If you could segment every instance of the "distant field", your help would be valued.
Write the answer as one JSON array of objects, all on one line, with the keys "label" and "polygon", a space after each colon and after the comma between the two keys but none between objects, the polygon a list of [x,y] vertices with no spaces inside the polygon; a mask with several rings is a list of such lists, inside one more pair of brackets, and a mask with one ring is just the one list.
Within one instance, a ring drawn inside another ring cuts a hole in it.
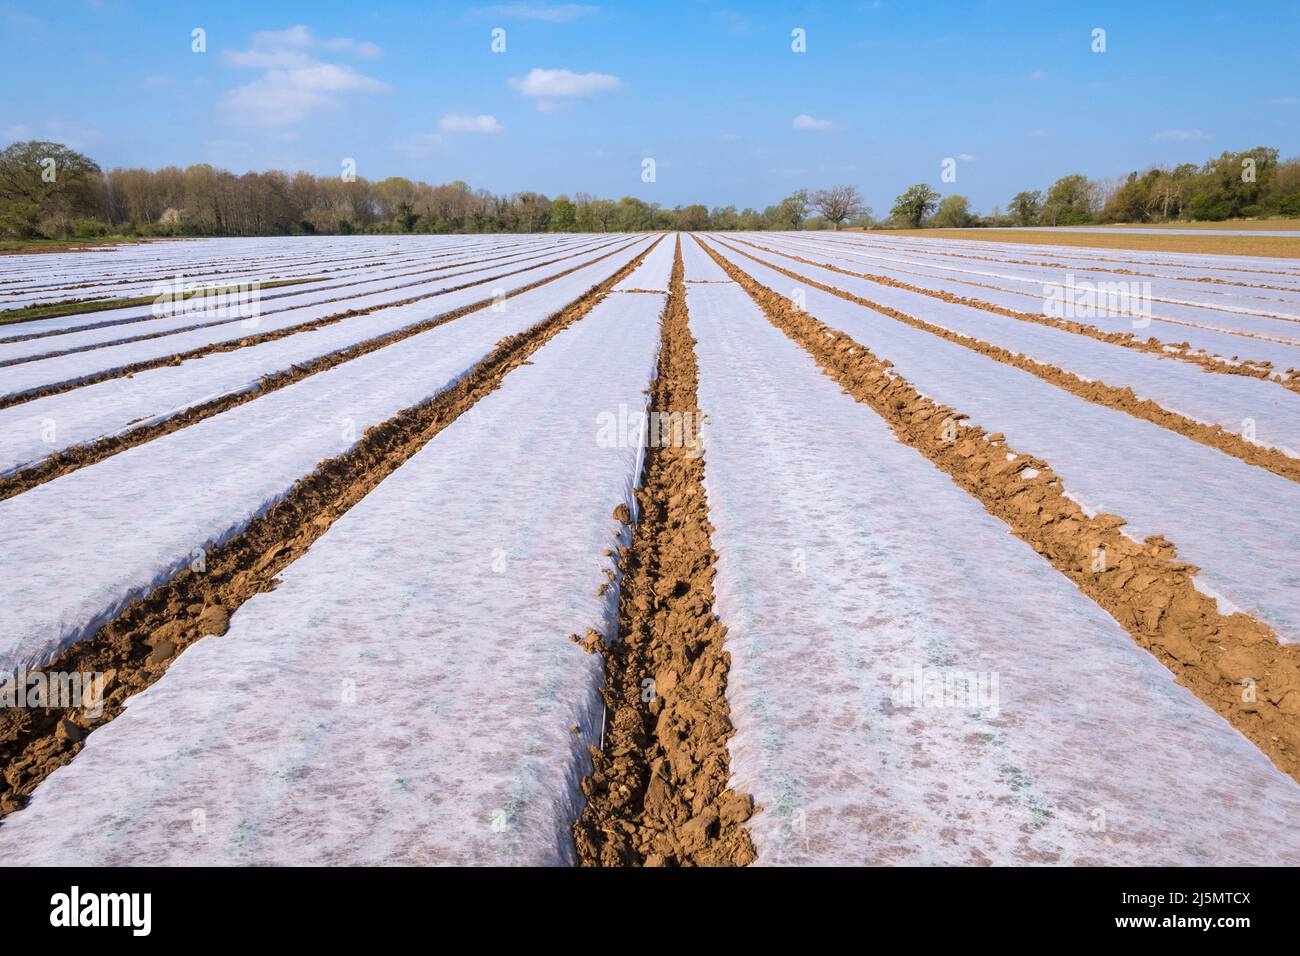
[{"label": "distant field", "polygon": [[[896,236],[914,235],[937,239],[957,239],[996,242],[1042,244],[1061,246],[1222,255],[1235,255],[1300,259],[1300,237],[1289,236],[1189,235],[1177,234],[1161,235],[1146,233],[1089,232],[1072,229],[1019,230],[1015,229],[917,229],[913,230],[854,230],[870,234]],[[1294,219],[1195,224],[1185,223],[1169,224],[1168,228],[1283,230],[1300,228]]]}]

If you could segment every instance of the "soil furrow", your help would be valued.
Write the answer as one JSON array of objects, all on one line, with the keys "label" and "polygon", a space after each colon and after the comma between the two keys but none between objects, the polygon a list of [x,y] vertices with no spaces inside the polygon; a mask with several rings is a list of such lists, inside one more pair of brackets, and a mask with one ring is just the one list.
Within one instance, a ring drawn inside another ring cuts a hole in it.
[{"label": "soil furrow", "polygon": [[759,283],[706,245],[706,251],[757,303],[771,322],[811,354],[825,373],[886,421],[900,440],[925,456],[1108,613],[1181,682],[1259,747],[1281,770],[1300,781],[1300,645],[1283,645],[1267,625],[1243,613],[1222,614],[1214,601],[1193,586],[1196,567],[1177,560],[1175,546],[1157,534],[1139,542],[1122,533],[1123,518],[1102,513],[1089,517],[1070,497],[1046,461],[1009,449],[1001,433],[989,434],[979,426],[965,425],[954,434],[952,425],[968,418],[959,411],[928,399],[861,343],[797,309],[787,299]]},{"label": "soil furrow", "polygon": [[[217,343],[163,357],[130,364],[70,381],[55,384],[0,398],[0,409],[6,408],[112,379],[127,377],[144,370],[179,364],[187,360],[261,344],[330,325],[344,320],[410,304],[506,277],[501,275],[401,301],[389,302],[361,309],[355,309],[292,326],[231,341]],[[580,269],[619,253],[638,240],[633,239],[600,256],[550,276],[538,280],[508,294],[513,296],[570,274]],[[486,299],[456,311],[462,314],[490,305],[494,300]],[[426,321],[436,324],[442,320],[440,316]],[[521,273],[548,263],[526,267]]]},{"label": "soil furrow", "polygon": [[[967,306],[1007,317],[1077,334],[1110,344],[1195,364],[1207,371],[1268,380],[1300,394],[1300,369],[1288,369],[1280,374],[1269,361],[1245,360],[1229,361],[1193,348],[1189,343],[1170,343],[1151,337],[1144,340],[1131,333],[1109,332],[1088,324],[1068,319],[1056,319],[1043,315],[1015,310],[974,298],[926,288],[879,275],[858,272],[828,263],[814,261],[789,252],[780,252],[783,256],[803,263],[889,287],[924,295],[942,301]],[[1248,338],[1267,338],[1255,334],[1205,326],[1194,327]],[[1013,294],[1025,294],[964,280],[958,281]],[[1192,323],[1153,316],[1160,321],[1193,327]],[[736,241],[774,255],[771,250],[740,239]],[[1267,337],[1268,341],[1289,345],[1294,343],[1287,339]],[[778,267],[764,261],[771,268]]]},{"label": "soil furrow", "polygon": [[[572,833],[583,866],[664,865],[742,866],[756,857],[745,823],[754,811],[751,798],[730,790],[727,742],[734,732],[725,693],[730,656],[723,646],[725,629],[713,612],[714,553],[711,547],[702,448],[653,443],[647,448],[642,485],[636,493],[640,512],[628,547],[619,550],[621,584],[617,639],[607,644],[593,634],[583,644],[605,655],[607,717],[602,749],[592,748],[593,772],[581,785],[588,802]],[[658,372],[651,391],[651,412],[698,415],[696,358],[686,309],[682,259],[679,240],[663,322]]]},{"label": "soil furrow", "polygon": [[313,473],[296,482],[284,497],[228,541],[205,552],[202,571],[190,566],[143,598],[134,601],[90,638],[53,657],[44,672],[104,674],[103,713],[93,719],[84,707],[0,709],[0,816],[20,808],[35,787],[50,773],[73,758],[83,746],[86,735],[119,715],[127,698],[151,685],[186,647],[203,637],[225,634],[229,616],[252,595],[274,589],[277,576],[356,503],[474,404],[498,388],[510,371],[523,364],[560,331],[582,318],[648,256],[648,248],[617,272],[527,331],[504,339],[453,386],[423,404],[414,406],[367,430],[351,452],[322,462]]},{"label": "soil furrow", "polygon": [[1154,401],[1138,397],[1130,387],[1113,386],[1097,380],[1090,381],[1051,364],[1039,362],[1024,355],[942,327],[815,280],[753,256],[742,250],[719,241],[720,245],[806,285],[813,287],[984,355],[1006,365],[1020,369],[1085,400],[1114,409],[1167,429],[1209,447],[1293,481],[1300,482],[1300,460],[1282,451],[1257,444],[1218,425],[1203,423],[1167,409]]}]

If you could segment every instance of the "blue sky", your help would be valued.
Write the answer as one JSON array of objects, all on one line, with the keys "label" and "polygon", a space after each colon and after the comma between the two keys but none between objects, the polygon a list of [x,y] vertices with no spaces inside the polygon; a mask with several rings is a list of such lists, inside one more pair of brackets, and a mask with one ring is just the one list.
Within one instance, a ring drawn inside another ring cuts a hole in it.
[{"label": "blue sky", "polygon": [[[894,196],[914,181],[967,195],[981,212],[1072,171],[1107,178],[1156,163],[1199,162],[1224,150],[1273,144],[1286,156],[1300,154],[1300,2],[1066,3],[893,0],[827,3],[712,2],[588,3],[225,2],[221,4],[0,0],[0,59],[6,76],[0,106],[0,139],[53,138],[85,151],[105,167],[211,163],[238,171],[274,167],[335,174],[348,157],[368,179],[400,174],[433,182],[463,179],[476,188],[637,196],[669,206],[689,202],[765,206],[798,188],[853,182],[878,214],[887,213]],[[956,160],[956,184],[940,181],[943,159]],[[793,53],[791,30],[806,30],[806,53]],[[656,182],[642,182],[642,159],[656,161]],[[1094,28],[1105,29],[1105,53],[1092,53]],[[206,33],[206,53],[192,52],[193,29]],[[505,29],[505,52],[492,52],[493,29]]]}]

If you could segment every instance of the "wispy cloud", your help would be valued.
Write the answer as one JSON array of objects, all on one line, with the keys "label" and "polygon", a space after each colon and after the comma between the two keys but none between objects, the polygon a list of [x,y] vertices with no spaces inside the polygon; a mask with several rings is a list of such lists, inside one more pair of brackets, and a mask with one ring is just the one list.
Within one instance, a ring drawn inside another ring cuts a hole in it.
[{"label": "wispy cloud", "polygon": [[1040,82],[1046,80],[1049,74],[1044,70],[1040,69],[1035,69],[1026,75],[1027,79],[1032,82]]},{"label": "wispy cloud", "polygon": [[1199,129],[1169,129],[1157,132],[1153,135],[1153,139],[1159,141],[1171,141],[1194,142],[1211,139],[1211,135]]},{"label": "wispy cloud", "polygon": [[973,155],[966,153],[959,153],[955,158],[962,162],[975,162],[977,158]]},{"label": "wispy cloud", "polygon": [[475,116],[450,114],[442,117],[439,123],[439,128],[444,131],[453,132],[480,133],[496,133],[504,130],[504,126],[492,115],[482,114]]},{"label": "wispy cloud", "polygon": [[1283,96],[1269,100],[1269,105],[1284,107],[1292,107],[1300,105],[1300,98],[1293,96]]},{"label": "wispy cloud", "polygon": [[795,130],[816,131],[826,131],[833,128],[833,123],[829,120],[815,118],[808,114],[799,114],[794,119],[792,125]]},{"label": "wispy cloud", "polygon": [[608,74],[591,72],[585,73],[575,73],[567,69],[552,69],[534,68],[526,76],[513,78],[509,82],[511,87],[534,100],[539,110],[550,112],[559,108],[564,101],[579,98],[588,98],[598,93],[618,90],[622,84],[618,77]]},{"label": "wispy cloud", "polygon": [[306,26],[296,25],[286,30],[254,32],[249,49],[224,52],[224,60],[228,65],[240,68],[265,70],[263,75],[249,83],[229,89],[221,99],[220,108],[226,119],[237,125],[266,128],[298,124],[313,114],[340,105],[348,93],[376,93],[389,91],[386,83],[358,72],[349,65],[322,61],[315,55],[317,51],[345,53],[364,59],[373,59],[383,52],[375,43],[343,37],[319,39]]},{"label": "wispy cloud", "polygon": [[523,20],[562,23],[593,15],[599,12],[599,7],[591,5],[566,3],[558,4],[539,2],[519,2],[484,6],[472,8],[469,12],[471,16],[508,20]]}]

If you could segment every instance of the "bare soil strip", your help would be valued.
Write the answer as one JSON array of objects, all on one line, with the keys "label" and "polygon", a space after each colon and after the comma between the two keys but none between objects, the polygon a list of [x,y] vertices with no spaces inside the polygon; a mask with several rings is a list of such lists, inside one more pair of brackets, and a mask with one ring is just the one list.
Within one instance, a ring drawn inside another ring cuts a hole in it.
[{"label": "bare soil strip", "polygon": [[[134,342],[166,337],[201,328],[225,324],[232,321],[228,316],[182,327],[147,333],[29,356],[0,363],[0,367],[4,367],[38,361],[75,353],[91,351]],[[588,250],[584,249],[515,269],[511,271],[401,300],[403,305],[507,277],[529,269],[545,266],[579,255]],[[328,305],[360,296],[343,294],[329,299],[313,302],[311,306]],[[458,272],[450,272],[440,278],[449,278],[483,271],[479,265],[474,265]],[[428,280],[421,279],[395,285],[380,291],[388,292],[423,284]],[[271,309],[259,313],[263,317],[293,310],[299,306],[290,305],[279,309]],[[145,316],[132,321],[145,321],[166,316]],[[544,257],[539,255],[517,260],[521,263]],[[440,269],[432,269],[425,272],[436,272]]]},{"label": "bare soil strip", "polygon": [[147,596],[133,602],[89,639],[52,658],[45,673],[99,673],[105,675],[103,712],[92,719],[83,708],[0,708],[0,817],[21,807],[35,787],[50,773],[73,758],[84,745],[85,735],[119,715],[125,699],[151,685],[186,647],[202,637],[225,634],[229,616],[252,595],[274,589],[277,576],[356,503],[470,407],[497,388],[510,371],[523,364],[556,334],[583,317],[649,255],[648,248],[609,278],[522,334],[505,338],[456,384],[426,403],[412,407],[367,430],[353,451],[321,463],[313,473],[298,481],[281,500],[227,542],[206,552],[203,572],[188,568]]},{"label": "bare soil strip", "polygon": [[747,291],[773,324],[813,355],[823,372],[883,418],[901,441],[920,452],[1109,613],[1183,684],[1257,745],[1282,770],[1300,782],[1300,645],[1282,645],[1267,625],[1243,613],[1221,614],[1214,600],[1199,592],[1192,583],[1197,568],[1177,560],[1175,546],[1157,534],[1140,543],[1122,534],[1123,518],[1102,513],[1090,518],[1069,497],[1046,461],[1009,449],[1001,433],[989,434],[980,426],[966,425],[955,439],[945,440],[950,424],[968,417],[921,395],[885,361],[848,336],[795,309],[788,300],[757,282],[707,246],[716,263]]},{"label": "bare soil strip", "polygon": [[1203,423],[1169,410],[1151,400],[1139,398],[1130,387],[1111,386],[1099,381],[1089,381],[1054,365],[1042,363],[1010,350],[944,328],[807,277],[760,259],[725,243],[718,242],[725,248],[803,283],[882,314],[908,325],[965,347],[1007,365],[1020,369],[1090,402],[1112,408],[1167,429],[1202,444],[1293,481],[1300,482],[1300,460],[1279,450],[1258,445],[1220,426]]},{"label": "bare soil strip", "polygon": [[[757,855],[744,824],[754,811],[751,799],[727,788],[730,772],[727,742],[734,732],[725,693],[731,655],[722,647],[725,629],[712,611],[715,556],[709,538],[708,505],[703,486],[704,462],[698,451],[680,447],[649,447],[646,453],[644,481],[636,493],[640,511],[629,546],[620,550],[619,638],[614,642],[591,642],[605,654],[607,722],[602,751],[592,747],[593,773],[581,783],[588,803],[572,830],[581,866],[664,865],[743,866]],[[679,240],[663,322],[658,374],[651,388],[651,411],[698,415],[696,358],[685,305],[684,269]]]},{"label": "bare soil strip", "polygon": [[[782,251],[781,255],[802,263],[886,286],[920,294],[939,300],[980,309],[992,313],[1077,334],[1110,344],[1195,364],[1210,372],[1236,375],[1271,381],[1300,394],[1300,369],[1289,369],[1279,373],[1270,362],[1245,359],[1231,362],[1193,348],[1187,343],[1170,343],[1151,337],[1144,340],[1131,333],[1109,332],[1085,323],[1011,309],[978,299],[921,287],[883,276],[855,271],[831,264],[808,259],[789,252]],[[1263,338],[1255,334],[1225,329],[1212,329],[1247,338]],[[751,248],[772,254],[770,250],[744,240],[735,239]],[[1159,321],[1185,325],[1191,324],[1178,320],[1159,317]],[[1284,344],[1295,344],[1288,339],[1269,339]],[[754,259],[774,269],[779,267],[763,260]],[[967,282],[971,285],[993,288],[982,283]]]},{"label": "bare soil strip", "polygon": [[[213,354],[232,351],[334,324],[343,320],[413,303],[500,279],[504,274],[404,300],[389,302],[361,309],[355,309],[292,326],[231,341],[217,343],[159,358],[130,364],[78,379],[31,390],[20,394],[0,398],[0,410],[50,395],[62,393],[107,380],[131,376],[138,372],[170,365],[178,365],[187,360]],[[507,298],[535,288],[616,254],[637,241],[639,237],[622,244],[603,255],[536,281],[509,293]],[[495,300],[487,299],[399,331],[404,334],[422,331],[455,317],[490,305]],[[550,263],[541,263],[517,271],[525,271]]]}]

